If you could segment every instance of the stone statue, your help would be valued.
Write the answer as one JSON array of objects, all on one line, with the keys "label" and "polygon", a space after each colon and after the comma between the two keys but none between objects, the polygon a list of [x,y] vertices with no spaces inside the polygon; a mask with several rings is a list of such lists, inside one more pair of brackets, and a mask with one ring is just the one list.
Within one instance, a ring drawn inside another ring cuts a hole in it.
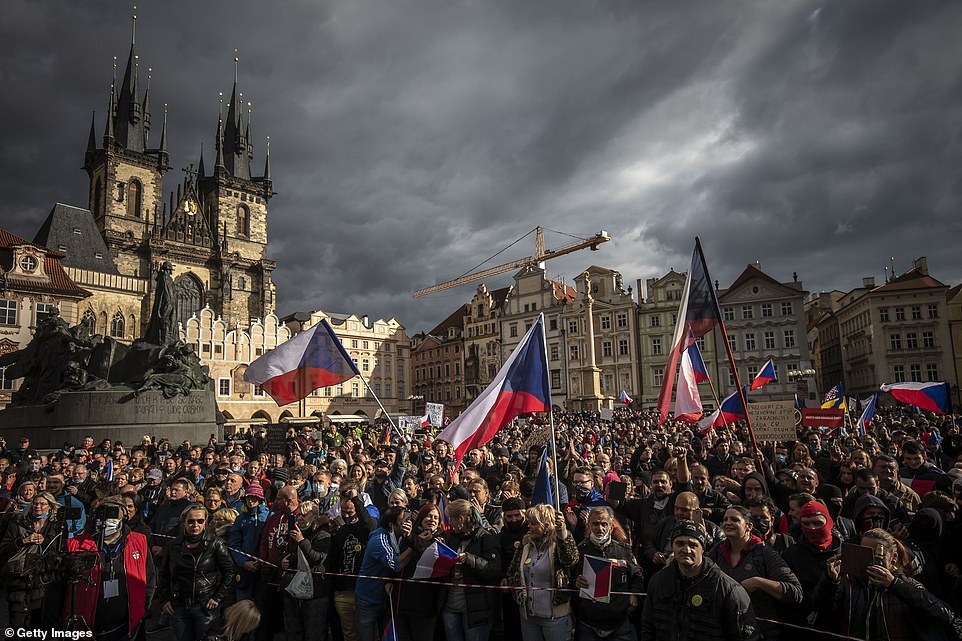
[{"label": "stone statue", "polygon": [[178,335],[174,320],[175,312],[175,304],[174,285],[172,277],[173,267],[169,261],[163,261],[156,278],[156,288],[153,309],[144,338],[146,342],[157,345],[164,346],[177,340]]},{"label": "stone statue", "polygon": [[148,390],[153,389],[161,390],[166,398],[172,398],[179,394],[188,395],[192,390],[205,388],[210,380],[207,367],[201,365],[198,357],[190,346],[181,341],[177,341],[162,348],[156,361],[144,374],[143,379],[133,386],[136,395]]}]

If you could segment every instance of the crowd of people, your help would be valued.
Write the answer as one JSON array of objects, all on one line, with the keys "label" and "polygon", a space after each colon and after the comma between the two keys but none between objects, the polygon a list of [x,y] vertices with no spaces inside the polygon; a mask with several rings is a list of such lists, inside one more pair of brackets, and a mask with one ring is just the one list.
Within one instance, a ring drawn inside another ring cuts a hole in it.
[{"label": "crowd of people", "polygon": [[[137,444],[86,439],[55,452],[37,452],[24,437],[17,446],[0,445],[0,628],[90,629],[99,640],[140,639],[163,633],[179,640],[270,640],[281,631],[292,641],[372,641],[394,632],[401,641],[519,639],[523,641],[817,639],[825,632],[869,640],[947,640],[959,638],[958,614],[962,613],[962,518],[962,439],[959,416],[881,411],[865,435],[800,428],[797,441],[753,445],[743,422],[704,433],[682,422],[659,425],[653,412],[624,408],[608,422],[589,414],[554,414],[557,470],[544,452],[551,433],[541,416],[516,421],[458,463],[449,445],[424,432],[386,439],[380,425],[291,428],[282,451],[269,451],[266,427],[200,445],[145,437]],[[413,578],[440,541],[453,560],[441,577]],[[590,573],[585,559],[609,560],[604,573]],[[610,582],[609,596],[586,591],[599,581]],[[554,498],[542,503],[546,473]]]}]

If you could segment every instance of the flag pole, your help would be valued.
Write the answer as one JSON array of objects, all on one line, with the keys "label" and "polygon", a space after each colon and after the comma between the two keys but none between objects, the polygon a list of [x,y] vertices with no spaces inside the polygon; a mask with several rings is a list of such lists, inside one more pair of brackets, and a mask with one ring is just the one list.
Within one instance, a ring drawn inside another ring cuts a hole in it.
[{"label": "flag pole", "polygon": [[[720,313],[717,298],[714,291],[705,259],[700,243],[700,239],[696,235],[696,249],[709,282],[709,289],[719,320],[723,341],[735,381],[738,394],[745,412],[746,425],[750,436],[755,457],[760,463],[762,458],[753,429],[748,409],[745,391],[742,387],[734,357],[728,337],[723,317]],[[760,465],[759,472],[763,471]]]},{"label": "flag pole", "polygon": [[[553,499],[555,509],[560,510],[560,503],[559,476],[560,472],[558,467],[556,445],[556,429],[553,414],[553,408],[549,385],[546,389],[547,395],[547,402],[551,434],[550,438],[553,473]],[[544,352],[544,364],[548,363],[547,345],[544,321],[544,312],[539,313],[540,329],[542,336],[542,345]]]},{"label": "flag pole", "polygon": [[382,411],[387,418],[391,426],[399,436],[403,442],[407,440],[404,435],[395,424],[390,414],[383,405],[378,397],[371,387],[366,379],[362,374],[359,377],[368,391],[375,400]]}]

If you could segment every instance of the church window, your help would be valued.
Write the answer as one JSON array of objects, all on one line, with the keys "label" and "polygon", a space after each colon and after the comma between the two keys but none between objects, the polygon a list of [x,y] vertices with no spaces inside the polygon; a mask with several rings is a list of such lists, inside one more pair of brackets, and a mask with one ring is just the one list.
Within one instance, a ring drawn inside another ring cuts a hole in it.
[{"label": "church window", "polygon": [[136,217],[141,217],[142,213],[143,187],[139,180],[133,179],[128,183],[127,190],[127,214]]},{"label": "church window", "polygon": [[203,307],[203,292],[201,283],[191,274],[184,274],[176,279],[174,285],[174,304],[175,308],[174,321],[186,325],[188,320]]},{"label": "church window", "polygon": [[239,277],[238,280],[238,289],[241,290],[245,290],[247,285],[246,280],[244,277]]},{"label": "church window", "polygon": [[250,211],[246,205],[240,204],[237,208],[237,235],[246,237],[250,235]]},{"label": "church window", "polygon": [[103,185],[101,179],[98,177],[96,181],[94,189],[93,210],[94,215],[96,216],[100,214],[102,210],[103,190]]},{"label": "church window", "polygon": [[82,316],[81,323],[87,327],[89,333],[92,334],[96,333],[96,318],[94,313],[91,309],[87,309]]},{"label": "church window", "polygon": [[112,318],[110,328],[110,336],[117,338],[123,338],[125,335],[125,320],[123,315],[118,311]]}]

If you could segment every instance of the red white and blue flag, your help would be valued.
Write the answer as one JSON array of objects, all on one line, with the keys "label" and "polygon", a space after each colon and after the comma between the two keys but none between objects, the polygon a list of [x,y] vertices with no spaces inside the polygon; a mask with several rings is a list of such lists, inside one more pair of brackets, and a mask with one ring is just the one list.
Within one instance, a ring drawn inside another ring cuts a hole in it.
[{"label": "red white and blue flag", "polygon": [[720,408],[698,423],[705,430],[741,420],[745,419],[747,415],[739,393],[736,391],[725,398],[721,403]]},{"label": "red white and blue flag", "polygon": [[551,411],[551,402],[543,314],[538,317],[489,385],[470,406],[449,424],[436,438],[451,444],[458,467],[468,451],[484,446],[495,434],[512,420],[522,414]]},{"label": "red white and blue flag", "polygon": [[857,427],[859,434],[864,435],[866,434],[867,425],[873,421],[876,409],[877,399],[877,394],[873,394],[872,396],[866,404],[860,417],[858,420]]},{"label": "red white and blue flag", "polygon": [[629,405],[633,403],[633,399],[629,396],[625,390],[622,390],[619,399],[623,404]]},{"label": "red white and blue flag", "polygon": [[904,382],[906,383],[884,384],[880,386],[881,391],[887,392],[900,402],[940,414],[945,414],[949,412],[950,401],[949,386],[944,382],[931,382],[927,383],[917,382]]},{"label": "red white and blue flag", "polygon": [[664,423],[668,415],[674,385],[675,375],[683,352],[698,339],[722,324],[722,318],[714,289],[710,280],[699,240],[697,238],[685,286],[682,293],[677,323],[657,403],[659,414],[659,424]]},{"label": "red white and blue flag", "polygon": [[753,380],[750,387],[751,390],[756,390],[776,380],[777,377],[773,360],[771,357],[757,374]]},{"label": "red white and blue flag", "polygon": [[458,553],[440,541],[436,541],[425,549],[417,563],[412,579],[428,579],[444,577],[448,576],[457,561]]},{"label": "red white and blue flag", "polygon": [[430,415],[426,414],[420,418],[420,428],[427,428],[432,426]]},{"label": "red white and blue flag", "polygon": [[693,363],[692,352],[698,353],[697,344],[693,343],[682,356],[678,384],[676,394],[674,419],[683,421],[693,424],[697,423],[703,414],[703,408],[698,390],[698,382]]},{"label": "red white and blue flag", "polygon": [[313,390],[339,384],[361,374],[326,319],[271,350],[251,363],[244,375],[244,380],[259,387],[272,397],[279,406],[287,405],[307,397]]},{"label": "red white and blue flag", "polygon": [[610,598],[613,568],[615,563],[611,560],[584,554],[583,575],[589,586],[580,590],[580,596],[599,602],[608,603]]},{"label": "red white and blue flag", "polygon": [[693,342],[686,351],[690,360],[695,382],[700,383],[705,382],[709,380],[709,375],[707,367],[699,348],[697,342]]}]

